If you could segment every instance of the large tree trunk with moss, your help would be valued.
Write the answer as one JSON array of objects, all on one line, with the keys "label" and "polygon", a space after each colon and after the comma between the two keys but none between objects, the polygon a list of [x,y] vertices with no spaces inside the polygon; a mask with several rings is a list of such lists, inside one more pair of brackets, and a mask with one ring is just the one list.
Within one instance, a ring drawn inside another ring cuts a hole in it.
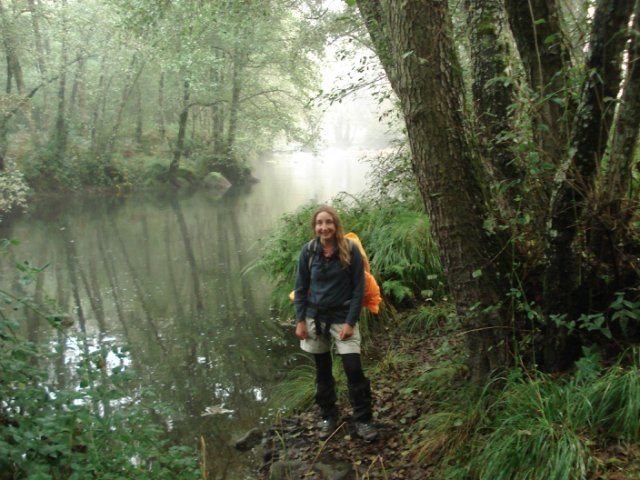
[{"label": "large tree trunk with moss", "polygon": [[[499,2],[465,0],[469,28],[474,116],[465,113],[464,88],[453,42],[451,14],[448,1],[409,1],[401,3],[362,0],[357,2],[385,70],[403,109],[417,180],[441,253],[445,272],[459,313],[466,319],[473,378],[481,381],[491,369],[509,365],[509,331],[536,341],[536,364],[551,370],[569,366],[583,343],[598,342],[606,332],[601,328],[580,324],[593,315],[609,315],[608,308],[621,290],[638,291],[637,235],[631,235],[630,216],[620,208],[610,208],[612,195],[623,200],[628,194],[629,182],[617,178],[630,173],[637,135],[640,107],[636,69],[630,64],[623,79],[623,58],[637,59],[637,22],[629,35],[628,27],[639,2],[596,1],[583,76],[577,75],[568,52],[577,52],[576,45],[566,47],[557,0],[506,1],[506,10],[520,58],[512,57],[513,71],[525,71],[520,92],[529,108],[520,114],[518,128],[498,113],[508,111],[509,89],[491,91],[505,67],[505,50],[499,47],[502,8]],[[510,164],[508,146],[494,159],[496,134],[506,130],[519,140],[532,139],[531,146]],[[519,218],[503,218],[502,230],[511,232],[510,245],[484,230],[485,222],[507,203],[506,212],[518,212]],[[501,176],[514,192],[501,198],[485,187]],[[546,175],[531,171],[541,166],[550,170]],[[472,132],[469,126],[471,117],[479,128]],[[508,250],[513,256],[508,264],[505,255]],[[614,191],[601,195],[607,185]],[[517,330],[527,321],[527,330]],[[519,81],[513,72],[508,79]],[[505,308],[512,300],[515,308]]]},{"label": "large tree trunk with moss", "polygon": [[572,112],[571,96],[567,95],[567,68],[570,64],[570,56],[564,42],[560,19],[558,0],[506,0],[505,4],[508,12],[508,18],[531,94],[531,116],[533,136],[538,146],[538,151],[541,155],[539,161],[541,165],[558,165],[562,159],[565,152]]},{"label": "large tree trunk with moss", "polygon": [[506,26],[506,17],[502,0],[465,0],[470,50],[472,89],[475,120],[479,140],[482,153],[495,181],[502,182],[521,178],[520,168],[515,161],[512,149],[513,141],[507,134],[511,126],[509,108],[513,101],[513,82],[507,77],[510,64],[510,51],[503,33]]},{"label": "large tree trunk with moss", "polygon": [[414,169],[425,206],[432,224],[433,234],[438,243],[447,280],[455,300],[458,313],[465,319],[472,376],[480,384],[493,370],[504,368],[507,363],[508,338],[501,312],[495,308],[502,294],[501,263],[496,237],[487,236],[482,226],[487,214],[483,188],[487,180],[471,146],[464,112],[463,83],[453,38],[453,30],[447,2],[405,2],[401,8],[390,3],[362,0],[358,4],[392,85],[400,100],[411,148]]}]

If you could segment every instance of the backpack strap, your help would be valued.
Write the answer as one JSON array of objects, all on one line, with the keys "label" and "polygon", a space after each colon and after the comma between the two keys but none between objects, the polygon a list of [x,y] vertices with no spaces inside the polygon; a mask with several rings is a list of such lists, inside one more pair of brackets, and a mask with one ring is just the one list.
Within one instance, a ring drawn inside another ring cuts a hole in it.
[{"label": "backpack strap", "polygon": [[307,246],[308,254],[309,252],[308,259],[308,267],[309,271],[310,271],[313,260],[317,253],[317,247],[316,238],[314,238],[308,242]]},{"label": "backpack strap", "polygon": [[[308,259],[308,268],[310,271],[313,260],[317,253],[317,239],[315,238],[310,240],[307,245],[307,249],[309,254]],[[356,243],[352,240],[348,238],[346,239],[350,249],[352,251],[355,244]]]}]

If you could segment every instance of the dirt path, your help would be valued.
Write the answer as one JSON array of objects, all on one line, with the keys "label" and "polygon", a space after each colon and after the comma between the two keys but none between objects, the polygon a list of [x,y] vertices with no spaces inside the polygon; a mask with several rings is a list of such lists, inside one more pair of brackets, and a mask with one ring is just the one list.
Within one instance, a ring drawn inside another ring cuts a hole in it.
[{"label": "dirt path", "polygon": [[[316,426],[318,419],[315,409],[287,417],[278,425],[274,426],[262,442],[264,453],[264,463],[260,469],[260,479],[321,479],[387,479],[422,480],[430,476],[430,466],[417,464],[411,457],[406,433],[424,412],[427,407],[423,392],[408,389],[406,385],[419,368],[423,368],[433,354],[435,342],[404,335],[391,335],[387,332],[377,332],[374,338],[375,349],[374,358],[365,359],[366,364],[383,363],[386,352],[392,352],[391,358],[404,360],[400,364],[390,363],[377,369],[385,372],[371,377],[374,400],[375,424],[379,431],[379,440],[367,444],[354,434],[349,417],[343,417],[337,430],[326,442],[318,439]],[[342,411],[349,411],[343,404]]]}]

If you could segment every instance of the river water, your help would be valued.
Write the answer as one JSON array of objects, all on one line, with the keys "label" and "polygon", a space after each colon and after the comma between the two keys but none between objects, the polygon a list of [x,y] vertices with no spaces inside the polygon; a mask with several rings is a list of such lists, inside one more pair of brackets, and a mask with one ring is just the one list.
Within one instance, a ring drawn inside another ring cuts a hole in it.
[{"label": "river water", "polygon": [[[104,352],[108,366],[121,365],[134,371],[139,389],[151,388],[158,399],[171,405],[177,414],[167,427],[174,436],[195,447],[206,445],[209,478],[223,479],[252,478],[243,473],[249,464],[255,473],[255,459],[228,446],[234,438],[265,421],[265,400],[277,374],[297,347],[292,331],[286,335],[269,313],[270,286],[250,276],[241,276],[241,270],[259,254],[260,240],[275,227],[280,216],[309,201],[326,202],[342,190],[354,194],[366,189],[366,165],[359,161],[362,152],[332,150],[313,155],[305,153],[282,153],[255,163],[253,172],[260,181],[250,186],[229,190],[223,195],[205,191],[189,194],[140,194],[119,198],[87,196],[46,202],[22,216],[0,226],[0,237],[20,240],[10,256],[0,256],[0,285],[19,294],[35,295],[41,302],[50,297],[73,324],[67,331],[63,367],[55,369],[56,382],[69,381],[82,337],[87,339],[89,348]],[[24,287],[14,280],[17,273],[12,264],[25,261],[34,266],[49,265],[31,286]],[[33,339],[54,340],[54,333],[43,325],[31,324],[29,334]],[[112,354],[122,346],[127,346],[126,356]]]}]

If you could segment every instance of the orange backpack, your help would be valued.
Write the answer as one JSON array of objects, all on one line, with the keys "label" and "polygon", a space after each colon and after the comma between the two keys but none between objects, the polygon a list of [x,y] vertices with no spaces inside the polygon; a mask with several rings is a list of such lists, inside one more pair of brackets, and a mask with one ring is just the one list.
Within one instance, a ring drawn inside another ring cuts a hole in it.
[{"label": "orange backpack", "polygon": [[[375,278],[371,272],[368,257],[358,236],[354,232],[345,233],[345,238],[357,245],[361,253],[363,259],[365,283],[363,303],[362,306],[374,314],[379,313],[379,306],[382,300],[379,286]],[[294,290],[289,295],[289,297],[293,302],[294,298]],[[309,262],[311,265],[312,258],[311,256]],[[315,239],[309,243],[315,242]]]}]

